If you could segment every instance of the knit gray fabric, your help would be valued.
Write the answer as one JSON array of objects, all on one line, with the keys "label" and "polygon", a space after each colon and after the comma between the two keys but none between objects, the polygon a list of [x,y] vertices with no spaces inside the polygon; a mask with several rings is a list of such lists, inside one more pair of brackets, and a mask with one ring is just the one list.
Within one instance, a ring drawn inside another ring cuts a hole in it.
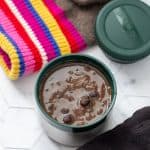
[{"label": "knit gray fabric", "polygon": [[[96,17],[98,13],[102,7],[108,0],[55,0],[58,5],[64,10],[65,10],[65,13],[68,18],[75,26],[84,38],[86,42],[89,46],[92,45],[96,43],[94,32],[95,24]],[[93,3],[92,5],[90,4]],[[97,3],[98,2],[100,3]]]},{"label": "knit gray fabric", "polygon": [[150,107],[146,107],[134,113],[134,115],[123,123],[112,130],[109,131],[99,136],[90,142],[79,148],[78,150],[150,150]]},{"label": "knit gray fabric", "polygon": [[85,5],[94,4],[98,3],[103,4],[109,1],[107,0],[72,0],[75,2],[79,5]]}]

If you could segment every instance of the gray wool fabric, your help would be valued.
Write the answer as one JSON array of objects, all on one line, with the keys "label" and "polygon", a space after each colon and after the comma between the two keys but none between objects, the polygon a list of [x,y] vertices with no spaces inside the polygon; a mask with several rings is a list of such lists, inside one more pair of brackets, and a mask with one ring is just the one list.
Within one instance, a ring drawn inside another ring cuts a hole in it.
[{"label": "gray wool fabric", "polygon": [[109,1],[107,0],[72,0],[75,2],[79,5],[85,5],[94,4],[98,3],[103,4]]},{"label": "gray wool fabric", "polygon": [[76,150],[150,150],[150,107],[146,107],[134,113],[134,115],[130,118],[120,125],[119,125],[113,129],[95,138],[95,139],[88,143],[82,146],[78,149]]},{"label": "gray wool fabric", "polygon": [[98,13],[100,10],[108,0],[55,0],[58,5],[65,11],[65,13],[68,18],[74,25],[78,30],[80,33],[84,38],[88,46],[94,45],[96,42],[94,33],[95,23],[96,18]]}]

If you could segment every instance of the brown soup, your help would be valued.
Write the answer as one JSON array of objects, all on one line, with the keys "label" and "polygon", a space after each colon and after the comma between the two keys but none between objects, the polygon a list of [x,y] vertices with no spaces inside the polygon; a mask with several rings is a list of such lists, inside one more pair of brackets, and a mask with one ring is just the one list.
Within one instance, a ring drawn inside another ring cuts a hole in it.
[{"label": "brown soup", "polygon": [[59,65],[61,66],[55,68],[55,70],[50,70],[42,84],[42,89],[40,94],[41,100],[41,102],[45,110],[49,115],[51,117],[56,120],[60,123],[73,125],[80,126],[89,124],[99,119],[105,112],[108,109],[111,102],[111,88],[108,81],[102,73],[94,67],[91,66],[87,64],[79,63],[68,63],[70,64]]}]

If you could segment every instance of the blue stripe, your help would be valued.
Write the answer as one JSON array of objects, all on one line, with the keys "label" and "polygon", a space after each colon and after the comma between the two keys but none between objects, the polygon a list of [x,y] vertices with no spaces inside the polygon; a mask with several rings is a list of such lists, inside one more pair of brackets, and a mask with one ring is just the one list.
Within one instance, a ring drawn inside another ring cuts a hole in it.
[{"label": "blue stripe", "polygon": [[41,17],[37,14],[36,10],[33,8],[32,4],[30,4],[30,2],[26,0],[24,2],[28,8],[31,12],[35,19],[39,24],[48,38],[52,44],[54,48],[56,51],[55,50],[56,56],[60,56],[61,55],[59,47],[56,42],[47,26],[46,25],[43,21]]},{"label": "blue stripe", "polygon": [[20,68],[21,66],[20,70],[19,74],[20,72],[19,76],[21,77],[23,74],[25,70],[25,65],[23,56],[19,48],[16,43],[8,34],[3,28],[0,24],[0,32],[3,33],[12,44],[15,48],[19,58]]}]

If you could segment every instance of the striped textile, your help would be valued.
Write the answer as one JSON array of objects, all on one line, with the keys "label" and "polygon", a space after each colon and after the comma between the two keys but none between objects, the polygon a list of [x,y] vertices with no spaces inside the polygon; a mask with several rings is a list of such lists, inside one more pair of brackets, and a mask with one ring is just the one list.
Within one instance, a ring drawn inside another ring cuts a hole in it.
[{"label": "striped textile", "polygon": [[67,54],[77,52],[85,48],[86,46],[85,40],[83,38],[71,22],[67,18],[64,11],[56,5],[55,0],[0,0],[0,64],[3,69],[7,75],[10,79],[15,80],[22,76],[30,74],[41,69],[43,65],[50,61],[52,59],[58,56]]}]

